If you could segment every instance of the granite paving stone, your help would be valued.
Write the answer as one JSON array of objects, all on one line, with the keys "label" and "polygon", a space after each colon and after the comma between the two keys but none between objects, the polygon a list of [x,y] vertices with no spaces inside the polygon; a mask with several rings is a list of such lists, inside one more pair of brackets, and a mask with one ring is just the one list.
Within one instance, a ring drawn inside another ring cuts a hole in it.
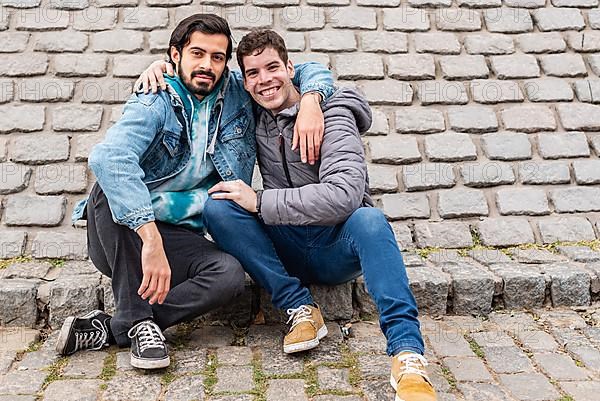
[{"label": "granite paving stone", "polygon": [[173,371],[178,374],[198,373],[203,371],[206,365],[207,355],[206,350],[199,349],[201,350],[195,350],[175,351],[173,355],[174,362],[173,365]]},{"label": "granite paving stone", "polygon": [[534,368],[526,354],[516,346],[509,346],[507,347],[484,347],[483,350],[487,364],[491,370],[498,374],[532,373],[534,372]]},{"label": "granite paving stone", "polygon": [[462,383],[458,383],[457,387],[468,401],[504,401],[510,399],[506,391],[500,386],[494,383],[469,383],[466,382]]},{"label": "granite paving stone", "polygon": [[534,353],[533,358],[541,369],[550,377],[554,380],[567,381],[577,381],[589,379],[589,373],[584,369],[576,365],[572,358],[565,354],[553,353]]},{"label": "granite paving stone", "polygon": [[107,388],[103,394],[102,401],[157,401],[161,391],[160,376],[150,376],[140,375],[132,376],[116,375],[111,381],[107,383]]},{"label": "granite paving stone", "polygon": [[506,309],[520,309],[534,307],[540,307],[544,304],[547,283],[545,277],[537,270],[527,265],[510,263],[497,263],[489,266],[489,269],[502,280],[502,286],[503,302]]},{"label": "granite paving stone", "polygon": [[289,400],[308,401],[305,390],[305,381],[298,379],[274,379],[268,381],[268,386],[266,396],[266,401],[278,401]]},{"label": "granite paving stone", "polygon": [[596,399],[600,390],[600,381],[575,381],[573,382],[563,382],[559,383],[560,387],[567,393],[575,399],[583,401],[592,401]]},{"label": "granite paving stone", "polygon": [[373,379],[378,378],[389,377],[390,373],[391,363],[390,358],[386,355],[360,355],[358,361],[360,369],[361,375],[363,377],[366,379]]},{"label": "granite paving stone", "polygon": [[544,249],[539,249],[533,248],[529,249],[513,248],[510,252],[513,259],[520,263],[535,264],[551,263],[561,261],[565,259],[557,254]]},{"label": "granite paving stone", "polygon": [[7,374],[0,377],[0,394],[12,395],[25,394],[35,394],[40,391],[48,373],[46,372],[33,369],[29,370],[18,370],[12,371]]},{"label": "granite paving stone", "polygon": [[73,380],[55,381],[50,383],[44,392],[44,401],[97,401],[99,398],[99,392],[102,381],[100,380],[79,380]]},{"label": "granite paving stone", "polygon": [[246,347],[236,346],[230,346],[218,348],[216,353],[218,362],[221,365],[228,365],[237,366],[250,365],[252,361],[253,356],[251,351],[252,350]]},{"label": "granite paving stone", "polygon": [[531,160],[518,163],[518,174],[522,183],[531,185],[546,184],[564,184],[570,182],[570,171],[568,163],[561,161],[550,161]]},{"label": "granite paving stone", "polygon": [[490,382],[494,380],[481,359],[473,357],[448,357],[444,359],[444,363],[450,370],[458,382]]},{"label": "granite paving stone", "polygon": [[85,353],[77,353],[69,358],[69,361],[62,372],[64,376],[82,378],[96,378],[101,374],[104,367],[104,361],[108,355],[108,353],[101,351]]},{"label": "granite paving stone", "polygon": [[262,367],[264,372],[268,374],[295,374],[303,372],[304,365],[301,356],[295,355],[283,354],[282,343],[280,343],[274,349],[270,348],[262,349]]},{"label": "granite paving stone", "polygon": [[562,254],[566,256],[570,259],[576,262],[581,262],[585,263],[590,262],[596,262],[600,261],[600,252],[593,250],[589,247],[585,246],[557,246],[558,251]]},{"label": "granite paving stone", "polygon": [[591,279],[589,273],[582,269],[570,267],[562,262],[558,264],[548,265],[541,267],[545,274],[551,277],[552,281],[550,289],[553,306],[576,306],[589,305],[590,301],[590,289]]},{"label": "granite paving stone", "polygon": [[353,388],[349,381],[349,369],[333,369],[325,367],[319,367],[317,370],[318,381],[320,389],[332,390],[349,391],[353,391]]},{"label": "granite paving stone", "polygon": [[539,373],[520,373],[508,375],[504,374],[499,375],[500,383],[506,387],[509,393],[518,400],[525,401],[537,401],[554,400],[560,397],[560,395],[556,389],[551,384],[546,377]]},{"label": "granite paving stone", "polygon": [[549,334],[543,331],[539,330],[517,330],[515,334],[519,342],[527,349],[534,352],[539,352],[543,351],[552,352],[556,351],[559,347],[559,345],[553,337]]},{"label": "granite paving stone", "polygon": [[217,373],[217,384],[215,387],[215,392],[221,392],[228,391],[239,392],[250,391],[254,387],[253,380],[253,369],[249,366],[222,366],[217,368],[216,375]]},{"label": "granite paving stone", "polygon": [[185,376],[176,379],[169,384],[165,392],[164,399],[166,401],[204,401],[204,387],[203,382],[204,378],[201,376]]},{"label": "granite paving stone", "polygon": [[534,238],[532,229],[527,220],[516,218],[509,219],[487,218],[478,223],[477,228],[481,236],[483,245],[496,246],[507,246],[524,244],[534,242]]}]

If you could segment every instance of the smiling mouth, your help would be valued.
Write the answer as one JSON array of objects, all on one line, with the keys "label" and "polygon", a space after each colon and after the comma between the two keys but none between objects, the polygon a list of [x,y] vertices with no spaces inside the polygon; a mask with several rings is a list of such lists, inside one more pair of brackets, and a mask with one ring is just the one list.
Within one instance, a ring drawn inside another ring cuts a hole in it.
[{"label": "smiling mouth", "polygon": [[271,97],[275,95],[280,88],[279,86],[275,86],[277,87],[272,87],[258,92],[259,95],[263,97]]}]

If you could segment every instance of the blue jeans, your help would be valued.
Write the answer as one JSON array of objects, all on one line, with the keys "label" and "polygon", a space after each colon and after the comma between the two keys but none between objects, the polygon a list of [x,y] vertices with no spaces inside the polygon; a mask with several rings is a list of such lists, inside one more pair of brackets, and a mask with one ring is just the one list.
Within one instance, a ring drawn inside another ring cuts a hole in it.
[{"label": "blue jeans", "polygon": [[238,259],[249,275],[271,295],[273,304],[280,309],[294,308],[314,302],[306,285],[312,284],[337,285],[351,280],[363,274],[367,289],[377,306],[380,318],[380,326],[387,340],[387,355],[394,355],[401,351],[412,351],[423,354],[424,346],[421,334],[416,303],[409,286],[404,264],[391,227],[380,210],[376,208],[364,207],[357,210],[343,223],[335,226],[270,226],[263,223],[255,216],[230,200],[214,200],[209,198],[204,207],[203,214],[206,228],[220,248]]}]

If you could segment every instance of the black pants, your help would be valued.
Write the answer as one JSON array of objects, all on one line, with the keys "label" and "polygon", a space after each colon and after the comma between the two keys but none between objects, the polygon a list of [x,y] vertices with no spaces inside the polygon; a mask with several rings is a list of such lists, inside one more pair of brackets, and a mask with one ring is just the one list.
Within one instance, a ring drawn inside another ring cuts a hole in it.
[{"label": "black pants", "polygon": [[107,199],[97,183],[92,190],[87,207],[87,228],[89,256],[99,271],[112,279],[112,285],[115,301],[116,312],[111,321],[111,330],[119,346],[127,346],[131,343],[127,333],[134,323],[151,317],[163,330],[180,322],[192,319],[229,302],[244,291],[244,271],[239,262],[232,256],[218,249],[216,245],[199,234],[184,228],[160,222],[156,223],[161,234],[164,248],[171,270],[171,288],[163,304],[151,305],[137,293],[142,281],[141,254],[142,242],[138,234],[126,226],[117,224],[113,220]]}]

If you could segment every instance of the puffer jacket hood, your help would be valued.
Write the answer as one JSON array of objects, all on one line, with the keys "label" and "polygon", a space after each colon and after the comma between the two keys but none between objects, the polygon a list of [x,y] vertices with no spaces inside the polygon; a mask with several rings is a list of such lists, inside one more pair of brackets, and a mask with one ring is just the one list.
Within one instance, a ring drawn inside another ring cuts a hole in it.
[{"label": "puffer jacket hood", "polygon": [[343,106],[351,110],[355,118],[358,130],[361,133],[365,133],[370,127],[372,123],[372,113],[366,98],[356,89],[349,87],[344,87],[336,90],[334,94],[323,103],[322,108],[323,112],[333,107]]}]

